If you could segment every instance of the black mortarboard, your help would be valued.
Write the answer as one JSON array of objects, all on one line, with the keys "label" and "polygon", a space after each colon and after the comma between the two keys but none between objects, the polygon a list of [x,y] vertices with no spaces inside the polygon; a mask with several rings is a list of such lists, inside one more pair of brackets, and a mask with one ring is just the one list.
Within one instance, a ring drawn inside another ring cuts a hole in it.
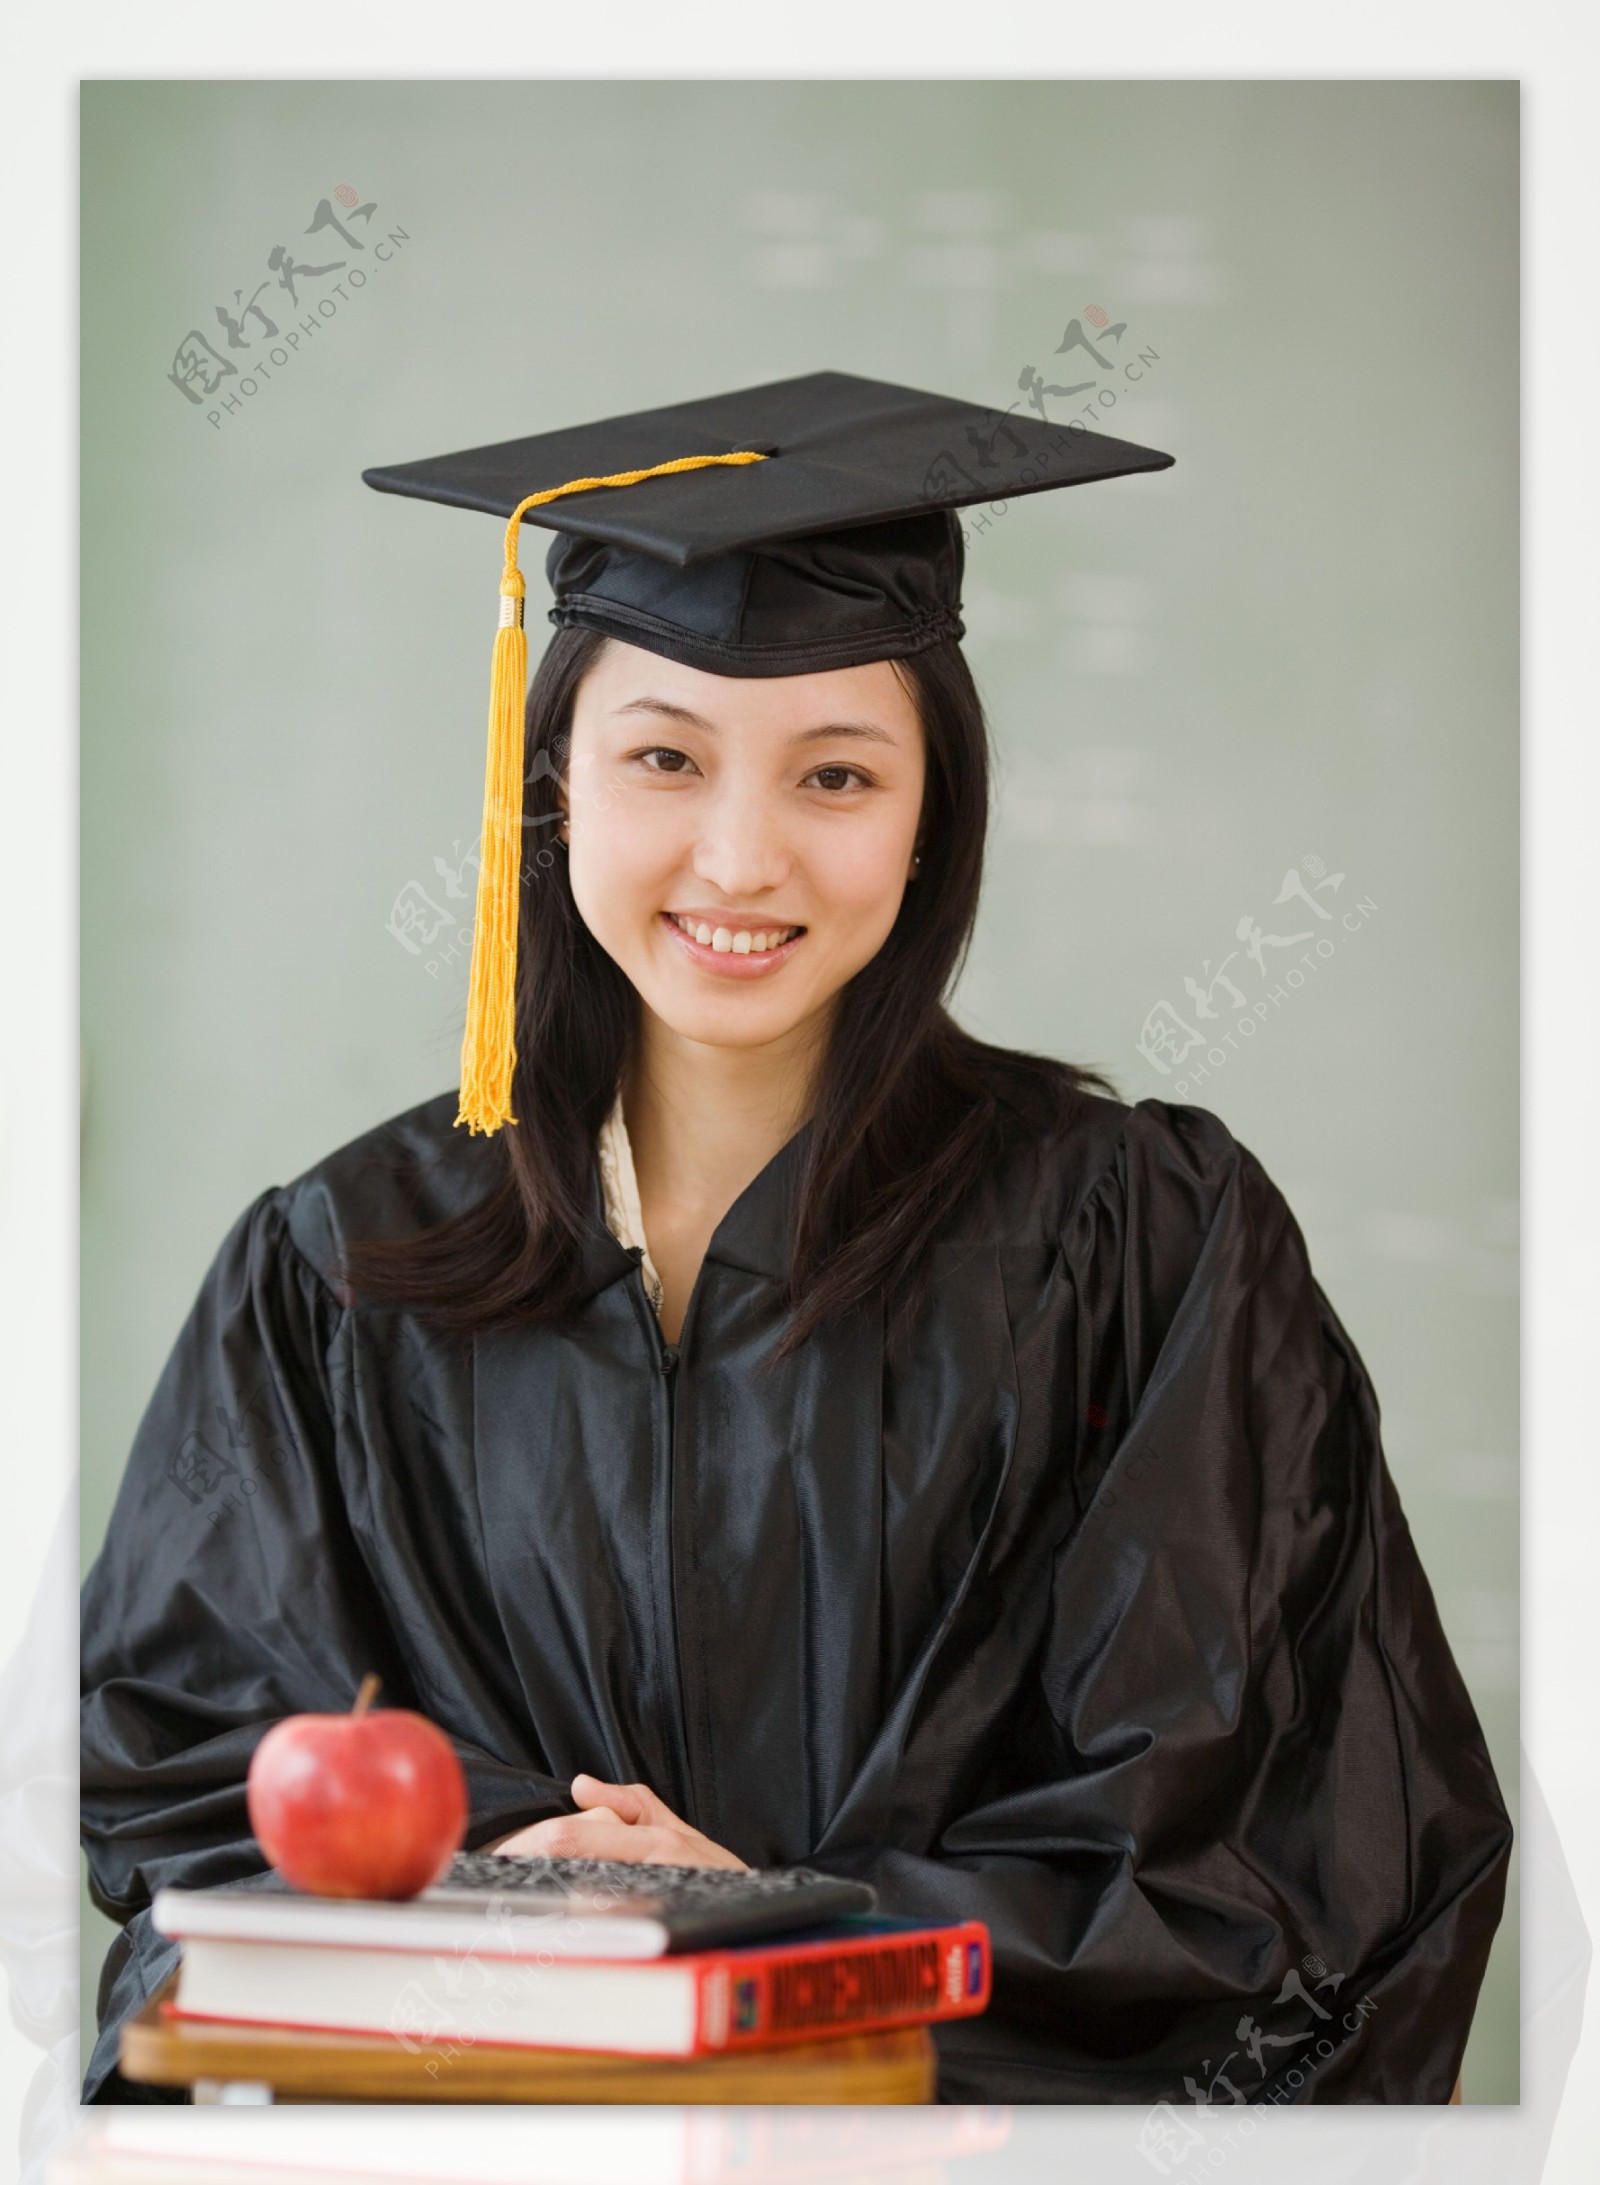
[{"label": "black mortarboard", "polygon": [[699,400],[362,473],[375,489],[492,513],[507,520],[500,631],[496,647],[477,913],[458,1121],[491,1132],[510,1116],[526,659],[518,536],[524,520],[556,531],[546,562],[556,624],[586,626],[698,669],[734,676],[798,675],[909,655],[964,632],[959,610],[964,548],[955,509],[1170,466],[1173,456],[1101,434],[838,372],[819,372]]},{"label": "black mortarboard", "polygon": [[[961,632],[962,547],[954,509],[1172,465],[1173,457],[1120,439],[839,372],[820,373],[412,463],[375,467],[362,474],[377,489],[509,517],[532,495],[565,486],[560,498],[526,510],[525,518],[559,533],[546,558],[556,624],[583,624],[708,672],[762,676],[806,673],[914,652]],[[660,468],[688,455],[722,460],[662,475]],[[656,474],[623,488],[593,482],[638,471]],[[741,451],[761,456],[759,464],[728,462]]]}]

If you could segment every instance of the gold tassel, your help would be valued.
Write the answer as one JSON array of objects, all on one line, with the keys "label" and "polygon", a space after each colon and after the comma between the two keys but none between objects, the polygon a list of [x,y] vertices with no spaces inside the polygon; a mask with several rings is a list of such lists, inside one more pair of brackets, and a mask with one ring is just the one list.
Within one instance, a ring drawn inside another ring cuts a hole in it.
[{"label": "gold tassel", "polygon": [[768,459],[762,453],[744,452],[683,458],[647,469],[579,480],[526,497],[513,512],[507,527],[498,629],[493,658],[480,860],[457,1126],[492,1135],[504,1122],[517,1123],[509,1108],[515,1063],[515,982],[521,852],[527,652],[524,618],[525,583],[518,567],[519,532],[525,511],[565,495],[596,488],[632,485],[652,477],[714,465],[743,465]]},{"label": "gold tassel", "polygon": [[511,1084],[515,1061],[514,1001],[523,779],[523,711],[527,681],[527,649],[524,622],[524,579],[513,566],[502,579],[500,623],[493,656],[484,801],[474,933],[457,1123],[489,1133],[516,1119],[510,1112]]}]

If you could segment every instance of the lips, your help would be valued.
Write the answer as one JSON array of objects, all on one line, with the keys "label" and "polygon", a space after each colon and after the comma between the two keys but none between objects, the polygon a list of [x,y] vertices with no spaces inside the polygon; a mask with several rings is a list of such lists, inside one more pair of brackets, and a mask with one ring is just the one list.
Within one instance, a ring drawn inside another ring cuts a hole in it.
[{"label": "lips", "polygon": [[691,961],[701,968],[727,978],[760,978],[768,976],[788,959],[807,937],[804,926],[794,930],[790,939],[765,951],[735,949],[731,946],[719,949],[690,936],[669,912],[661,912],[659,921],[680,948],[686,951]]}]

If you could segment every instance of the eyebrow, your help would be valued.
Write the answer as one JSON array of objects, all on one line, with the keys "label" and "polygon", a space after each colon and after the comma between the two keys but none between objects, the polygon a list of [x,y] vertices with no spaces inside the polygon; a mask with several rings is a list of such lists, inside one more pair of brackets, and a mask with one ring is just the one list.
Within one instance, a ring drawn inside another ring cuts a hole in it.
[{"label": "eyebrow", "polygon": [[[798,732],[790,741],[808,743],[832,737],[857,738],[897,747],[898,740],[885,729],[869,721],[842,721],[819,725]],[[656,697],[644,696],[615,709],[618,716],[636,713],[647,713],[696,727],[714,735],[717,731],[716,725],[690,709]]]}]

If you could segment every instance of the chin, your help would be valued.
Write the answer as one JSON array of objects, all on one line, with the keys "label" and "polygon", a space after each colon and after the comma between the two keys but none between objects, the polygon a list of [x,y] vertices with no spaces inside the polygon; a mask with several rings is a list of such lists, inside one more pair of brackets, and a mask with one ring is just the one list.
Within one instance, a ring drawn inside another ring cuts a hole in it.
[{"label": "chin", "polygon": [[705,1046],[732,1048],[764,1046],[784,1038],[809,1012],[791,1007],[753,1006],[748,998],[736,994],[720,1005],[694,1004],[680,995],[652,992],[641,986],[638,990],[643,1003],[661,1023],[681,1038]]}]

